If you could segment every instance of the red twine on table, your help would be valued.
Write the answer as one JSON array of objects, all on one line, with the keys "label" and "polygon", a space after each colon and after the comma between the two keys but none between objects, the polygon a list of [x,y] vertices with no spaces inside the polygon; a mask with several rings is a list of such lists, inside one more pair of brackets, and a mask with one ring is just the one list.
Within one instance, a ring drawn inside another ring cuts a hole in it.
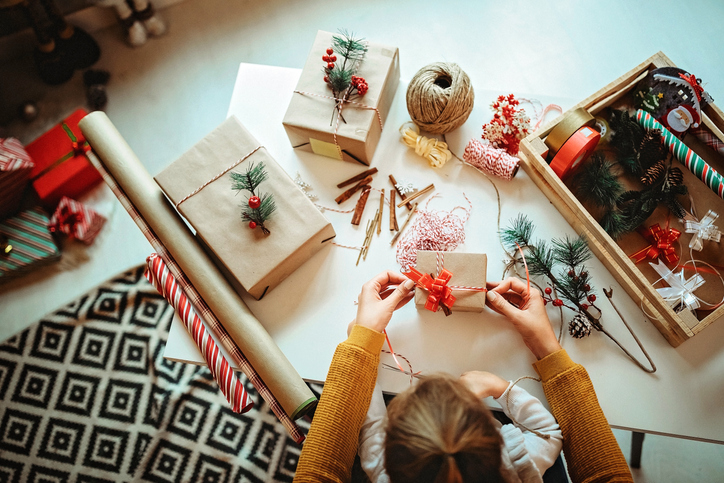
[{"label": "red twine on table", "polygon": [[[401,266],[403,271],[407,271],[417,263],[417,251],[421,250],[441,252],[446,251],[452,251],[465,241],[464,225],[470,215],[472,204],[468,198],[463,194],[470,208],[458,206],[449,211],[428,209],[429,203],[439,195],[434,196],[429,199],[423,208],[418,208],[417,215],[413,225],[397,244],[396,260]],[[466,213],[462,218],[453,212],[460,209]]]}]

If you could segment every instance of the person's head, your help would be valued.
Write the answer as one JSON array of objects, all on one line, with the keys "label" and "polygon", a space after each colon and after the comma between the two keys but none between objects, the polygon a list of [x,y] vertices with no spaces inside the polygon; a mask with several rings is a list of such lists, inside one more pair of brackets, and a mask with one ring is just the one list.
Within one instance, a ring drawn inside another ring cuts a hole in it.
[{"label": "person's head", "polygon": [[392,483],[417,482],[444,483],[461,482],[503,482],[500,472],[501,460],[501,438],[494,423],[490,410],[458,380],[446,375],[434,375],[422,379],[418,385],[396,396],[389,405],[385,450],[385,467]]}]

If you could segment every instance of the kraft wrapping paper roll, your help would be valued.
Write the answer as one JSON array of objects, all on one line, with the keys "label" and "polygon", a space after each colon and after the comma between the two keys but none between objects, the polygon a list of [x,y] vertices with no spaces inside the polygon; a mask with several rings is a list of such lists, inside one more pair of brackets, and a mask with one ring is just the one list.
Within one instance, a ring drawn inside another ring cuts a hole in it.
[{"label": "kraft wrapping paper roll", "polygon": [[290,416],[296,418],[304,414],[317,399],[270,336],[198,244],[192,234],[143,165],[103,111],[97,111],[86,116],[79,124],[82,132],[105,167],[129,198],[137,210],[164,245],[210,308]]},{"label": "kraft wrapping paper roll", "polygon": [[701,180],[714,192],[720,197],[724,199],[724,177],[720,174],[667,129],[647,112],[639,109],[636,114],[636,119],[641,126],[648,130],[657,129],[661,131],[664,142],[667,146],[672,154],[696,176]]}]

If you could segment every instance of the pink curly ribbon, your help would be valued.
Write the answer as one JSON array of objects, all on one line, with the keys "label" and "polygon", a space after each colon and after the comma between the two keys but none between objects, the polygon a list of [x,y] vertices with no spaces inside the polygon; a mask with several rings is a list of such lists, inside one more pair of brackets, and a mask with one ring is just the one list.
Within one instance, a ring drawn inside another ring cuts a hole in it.
[{"label": "pink curly ribbon", "polygon": [[468,164],[483,172],[500,178],[506,180],[512,179],[515,175],[519,166],[519,158],[509,154],[503,149],[493,147],[492,145],[483,143],[471,138],[465,149],[463,156],[463,161]]},{"label": "pink curly ribbon", "polygon": [[[470,207],[457,206],[450,211],[428,209],[429,203],[439,195],[432,196],[426,203],[424,208],[418,209],[416,218],[413,225],[397,245],[396,261],[401,265],[403,272],[416,265],[417,250],[421,250],[441,252],[446,251],[452,251],[465,241],[464,224],[469,218],[472,207],[470,200],[463,194]],[[462,218],[453,212],[459,209],[466,213]]]}]

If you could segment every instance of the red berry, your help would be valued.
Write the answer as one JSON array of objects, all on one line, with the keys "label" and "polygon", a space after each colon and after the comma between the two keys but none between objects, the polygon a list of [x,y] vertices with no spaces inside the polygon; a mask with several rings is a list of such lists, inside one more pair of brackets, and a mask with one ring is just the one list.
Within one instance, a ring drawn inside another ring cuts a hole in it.
[{"label": "red berry", "polygon": [[324,62],[328,62],[330,61],[330,57],[328,55],[324,55],[323,54],[322,59]]},{"label": "red berry", "polygon": [[324,78],[323,79],[325,83],[328,83],[329,82],[329,78],[328,76],[324,76]]},{"label": "red berry", "polygon": [[331,62],[336,62],[337,58],[336,55],[331,55],[329,58]]},{"label": "red berry", "polygon": [[545,290],[544,290],[547,295],[550,295],[552,293],[552,289],[550,287],[546,287]]},{"label": "red berry", "polygon": [[584,271],[579,274],[583,277],[585,277],[589,274],[585,271]]},{"label": "red berry", "polygon": [[569,270],[568,275],[569,277],[573,277],[575,274],[574,270]]},{"label": "red berry", "polygon": [[250,221],[249,224],[249,228],[251,229],[255,229],[257,227],[257,223],[253,221]]},{"label": "red berry", "polygon": [[548,301],[549,300],[544,299],[543,301],[545,306],[546,304],[547,306]]},{"label": "red berry", "polygon": [[596,298],[597,297],[593,294],[592,294],[587,297],[588,301],[592,303],[595,302]]},{"label": "red berry", "polygon": [[327,64],[328,69],[330,69],[330,70],[334,68],[335,64],[331,62]]},{"label": "red berry", "polygon": [[582,306],[581,307],[585,310],[589,308],[589,305],[585,303],[584,303],[580,305]]},{"label": "red berry", "polygon": [[563,305],[563,303],[561,299],[557,299],[553,300],[553,305],[557,307],[559,307]]},{"label": "red berry", "polygon": [[255,209],[259,208],[261,204],[261,199],[257,196],[251,196],[248,201],[248,202],[250,208]]},{"label": "red berry", "polygon": [[590,291],[591,288],[589,284],[585,284],[583,288],[586,292]]},{"label": "red berry", "polygon": [[333,54],[333,50],[332,48],[328,48],[327,50],[326,48],[326,51],[328,55],[332,55]]}]

